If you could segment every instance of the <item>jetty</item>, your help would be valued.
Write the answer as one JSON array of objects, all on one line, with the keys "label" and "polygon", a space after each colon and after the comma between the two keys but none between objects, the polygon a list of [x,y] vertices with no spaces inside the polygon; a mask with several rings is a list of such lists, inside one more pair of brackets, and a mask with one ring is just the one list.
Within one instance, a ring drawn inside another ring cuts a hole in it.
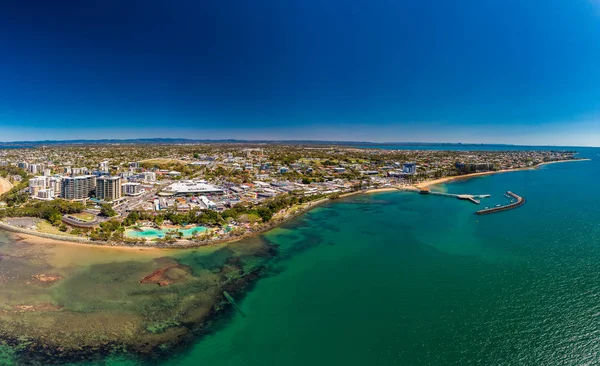
[{"label": "jetty", "polygon": [[509,204],[481,210],[476,212],[477,215],[482,215],[494,213],[508,210],[516,208],[524,204],[526,199],[510,191],[506,191],[506,196],[517,200]]},{"label": "jetty", "polygon": [[480,199],[490,197],[490,195],[488,194],[481,195],[459,194],[454,194],[441,192],[431,191],[427,189],[423,189],[419,190],[420,195],[421,194],[426,194],[440,196],[457,198],[457,199],[470,201],[471,202],[475,204],[480,204]]}]

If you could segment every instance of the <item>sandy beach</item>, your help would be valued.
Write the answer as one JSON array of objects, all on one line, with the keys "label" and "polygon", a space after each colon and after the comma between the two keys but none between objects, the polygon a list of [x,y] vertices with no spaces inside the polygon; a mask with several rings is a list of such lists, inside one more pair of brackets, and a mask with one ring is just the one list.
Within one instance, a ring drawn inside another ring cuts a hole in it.
[{"label": "sandy beach", "polygon": [[370,193],[378,193],[385,192],[398,191],[399,189],[400,188],[392,187],[387,187],[383,188],[376,188],[367,190],[361,193],[369,194]]},{"label": "sandy beach", "polygon": [[4,178],[0,177],[0,195],[10,190],[13,186],[9,181]]},{"label": "sandy beach", "polygon": [[152,252],[157,253],[162,252],[161,255],[164,255],[164,252],[173,249],[165,248],[133,246],[117,245],[101,245],[95,244],[91,240],[89,244],[71,241],[65,236],[64,240],[51,239],[38,236],[34,233],[30,234],[11,232],[11,234],[17,237],[21,241],[33,244],[48,245],[65,245],[83,248],[101,249],[108,250],[112,252],[118,251],[125,252],[145,252],[149,253]]},{"label": "sandy beach", "polygon": [[422,182],[415,185],[418,189],[422,189],[456,180],[469,179],[475,177],[512,172],[518,171],[529,170],[533,170],[537,169],[542,166],[550,164],[573,162],[588,161],[591,159],[575,159],[571,160],[561,160],[541,163],[532,167],[519,168],[513,169],[507,169],[495,171],[484,172],[474,173],[457,176],[446,177],[438,179]]}]

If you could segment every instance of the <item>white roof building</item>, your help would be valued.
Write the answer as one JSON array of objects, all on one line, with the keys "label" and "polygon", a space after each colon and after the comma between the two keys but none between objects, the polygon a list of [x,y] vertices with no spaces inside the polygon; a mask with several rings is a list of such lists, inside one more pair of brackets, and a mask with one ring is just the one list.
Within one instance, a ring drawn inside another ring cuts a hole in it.
[{"label": "white roof building", "polygon": [[223,190],[212,185],[203,182],[195,181],[188,181],[190,180],[174,183],[165,188],[161,194],[162,195],[169,195],[206,194],[222,194]]},{"label": "white roof building", "polygon": [[203,205],[203,208],[213,209],[217,207],[217,206],[214,202],[210,200],[205,196],[201,196],[199,197],[202,207]]}]

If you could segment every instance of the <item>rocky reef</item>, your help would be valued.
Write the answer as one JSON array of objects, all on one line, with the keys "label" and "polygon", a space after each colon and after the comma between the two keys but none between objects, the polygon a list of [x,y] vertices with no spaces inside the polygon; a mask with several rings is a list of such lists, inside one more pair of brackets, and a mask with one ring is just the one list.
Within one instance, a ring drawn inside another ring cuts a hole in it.
[{"label": "rocky reef", "polygon": [[73,253],[73,262],[63,256],[71,251],[84,250],[76,247],[64,248],[58,245],[36,250],[35,245],[22,241],[12,241],[0,246],[0,277],[3,290],[0,294],[0,348],[8,346],[18,363],[46,365],[100,359],[111,353],[125,353],[145,358],[159,357],[187,344],[209,330],[212,320],[232,308],[223,291],[238,298],[246,287],[260,276],[265,265],[274,254],[274,249],[258,237],[217,247],[183,251],[162,251],[137,257],[135,252],[103,252],[95,258],[90,251],[91,257]]}]

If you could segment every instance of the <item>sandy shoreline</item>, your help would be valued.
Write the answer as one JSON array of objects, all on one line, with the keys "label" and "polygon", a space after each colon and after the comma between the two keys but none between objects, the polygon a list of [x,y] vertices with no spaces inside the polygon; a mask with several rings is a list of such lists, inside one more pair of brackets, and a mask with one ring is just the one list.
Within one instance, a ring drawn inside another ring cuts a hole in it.
[{"label": "sandy shoreline", "polygon": [[415,187],[421,189],[457,180],[469,179],[471,178],[490,175],[520,171],[529,170],[533,170],[537,169],[542,166],[550,164],[571,162],[588,161],[592,159],[572,159],[570,160],[561,160],[557,161],[545,162],[539,164],[531,167],[508,169],[493,171],[474,173],[457,176],[453,176],[436,179],[423,182],[416,184]]},{"label": "sandy shoreline", "polygon": [[38,236],[34,233],[28,234],[17,232],[11,232],[11,234],[23,241],[31,244],[50,245],[65,245],[79,247],[102,249],[118,251],[124,251],[131,252],[129,251],[142,252],[153,252],[173,250],[169,248],[147,247],[138,246],[112,245],[98,245],[91,241],[90,244],[72,241],[67,237],[63,240],[52,239]]},{"label": "sandy shoreline", "polygon": [[0,195],[6,193],[4,192],[8,192],[13,186],[9,181],[4,178],[0,177]]}]

